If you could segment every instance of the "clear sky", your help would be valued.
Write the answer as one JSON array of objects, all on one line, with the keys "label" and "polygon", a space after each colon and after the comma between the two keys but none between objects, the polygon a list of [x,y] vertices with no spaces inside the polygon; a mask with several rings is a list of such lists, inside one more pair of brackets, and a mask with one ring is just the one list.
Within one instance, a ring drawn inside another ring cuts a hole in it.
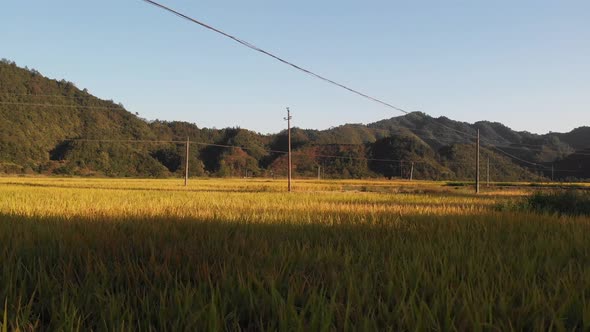
[{"label": "clear sky", "polygon": [[[515,129],[539,133],[568,131],[576,127],[590,124],[590,1],[544,0],[454,1],[382,1],[316,0],[280,1],[160,0],[165,4],[337,81],[375,96],[402,108],[469,122],[484,120],[501,122]],[[368,123],[402,114],[315,79],[211,32],[137,0],[76,1],[72,0],[31,0],[27,1],[4,1],[0,6],[0,56],[37,70],[49,77],[68,80],[100,97],[123,103],[128,110],[148,119],[183,120],[205,127],[238,126],[262,132],[276,132],[284,128],[285,106],[292,108],[295,127],[322,129],[347,123]]]}]

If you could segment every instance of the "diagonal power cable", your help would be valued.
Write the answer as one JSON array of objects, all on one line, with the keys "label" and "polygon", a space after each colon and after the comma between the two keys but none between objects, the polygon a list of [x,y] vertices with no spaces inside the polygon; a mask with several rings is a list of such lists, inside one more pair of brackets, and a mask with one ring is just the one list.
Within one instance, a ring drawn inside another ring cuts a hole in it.
[{"label": "diagonal power cable", "polygon": [[190,17],[155,1],[149,0],[141,0],[152,5],[169,12],[177,16],[201,26],[224,36],[234,41],[255,51],[259,52],[296,69],[314,77],[339,87],[370,100],[403,113],[408,115],[410,112],[367,94],[354,89],[318,74],[310,70],[295,64],[239,38],[225,32],[200,21]]}]

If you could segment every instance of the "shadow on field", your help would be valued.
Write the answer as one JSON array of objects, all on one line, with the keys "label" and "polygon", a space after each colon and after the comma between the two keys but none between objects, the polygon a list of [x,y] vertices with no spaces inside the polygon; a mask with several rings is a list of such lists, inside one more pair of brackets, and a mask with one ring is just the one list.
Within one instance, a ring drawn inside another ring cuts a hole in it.
[{"label": "shadow on field", "polygon": [[561,219],[559,223],[549,216],[529,215],[471,215],[448,217],[427,216],[389,219],[371,223],[342,222],[329,225],[293,223],[272,224],[165,218],[40,218],[0,214],[0,253],[2,257],[0,306],[6,299],[9,327],[34,327],[44,330],[345,330],[414,330],[419,329],[468,330],[486,329],[545,330],[557,324],[567,330],[588,329],[590,274],[590,253],[587,249],[590,221],[586,218]]},{"label": "shadow on field", "polygon": [[[157,188],[139,187],[96,186],[86,186],[78,184],[72,185],[62,184],[64,185],[57,184],[6,182],[5,185],[25,187],[57,188],[62,189],[72,189],[110,191],[116,190],[133,191],[168,192],[189,193],[264,193],[270,192],[279,193],[286,192],[286,190],[268,187],[257,187],[257,189],[241,188],[229,188],[225,189],[221,188],[202,188],[202,189],[191,187],[187,188],[181,185],[172,186],[168,188],[156,187]],[[335,188],[332,190],[301,190],[293,189],[297,193],[337,193],[341,192],[352,193],[374,193],[388,195],[419,195],[427,197],[437,197],[441,196],[452,197],[475,198],[483,200],[492,200],[497,197],[492,194],[486,194],[485,190],[482,195],[477,195],[473,193],[467,192],[462,188],[455,190],[448,189],[436,190],[430,190],[421,188],[393,187],[386,187],[387,191],[380,187],[375,189],[365,188]],[[504,194],[500,197],[518,197],[523,196],[518,194],[512,195],[508,195]]]},{"label": "shadow on field", "polygon": [[[371,201],[361,202],[356,200],[346,203],[349,204],[364,207],[369,207],[373,206],[378,207],[386,207],[398,206],[414,208],[419,210],[424,208],[428,208],[438,210],[444,210],[444,208],[471,208],[481,210],[485,210],[487,209],[491,211],[494,205],[492,200],[488,200],[492,202],[439,202],[441,203],[433,202],[402,202],[404,201],[380,202]],[[452,217],[458,215],[465,215],[464,211],[456,211],[445,213],[442,211],[446,217]],[[405,215],[412,215],[412,210],[403,213]]]},{"label": "shadow on field", "polygon": [[111,191],[113,190],[136,191],[150,191],[173,192],[219,192],[223,193],[227,192],[244,193],[267,192],[274,192],[277,191],[272,189],[266,190],[240,189],[218,189],[220,188],[212,189],[208,189],[186,188],[182,185],[172,186],[169,188],[154,188],[128,187],[106,186],[86,186],[77,184],[73,185],[44,184],[38,183],[28,183],[6,182],[5,185],[19,186],[24,187],[38,187],[49,188],[72,189],[99,190],[107,190]]}]

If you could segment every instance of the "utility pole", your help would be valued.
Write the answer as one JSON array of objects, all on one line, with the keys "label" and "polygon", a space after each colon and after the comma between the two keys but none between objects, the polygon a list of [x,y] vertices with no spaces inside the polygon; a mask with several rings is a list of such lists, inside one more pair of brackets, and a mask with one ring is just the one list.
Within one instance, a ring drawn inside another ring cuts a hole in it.
[{"label": "utility pole", "polygon": [[476,181],[475,190],[477,195],[480,191],[480,185],[479,181],[480,177],[480,171],[479,167],[480,161],[480,133],[478,128],[477,133],[476,153],[476,176],[475,183]]},{"label": "utility pole", "polygon": [[321,180],[321,166],[318,165],[318,180]]},{"label": "utility pole", "polygon": [[551,181],[554,182],[554,164],[552,164],[551,171]]},{"label": "utility pole", "polygon": [[409,180],[412,181],[413,179],[414,163],[412,160],[411,165],[410,176]]},{"label": "utility pole", "polygon": [[288,192],[291,192],[292,188],[291,189],[292,170],[292,166],[291,145],[291,127],[290,122],[292,118],[289,107],[287,107],[287,117],[283,119],[288,122]]},{"label": "utility pole", "polygon": [[400,160],[400,179],[403,179],[403,161]]},{"label": "utility pole", "polygon": [[487,187],[489,187],[490,183],[490,161],[488,156],[487,161]]},{"label": "utility pole", "polygon": [[184,185],[185,187],[188,186],[189,168],[189,158],[190,140],[188,136],[187,137],[186,145],[185,160],[185,176]]}]

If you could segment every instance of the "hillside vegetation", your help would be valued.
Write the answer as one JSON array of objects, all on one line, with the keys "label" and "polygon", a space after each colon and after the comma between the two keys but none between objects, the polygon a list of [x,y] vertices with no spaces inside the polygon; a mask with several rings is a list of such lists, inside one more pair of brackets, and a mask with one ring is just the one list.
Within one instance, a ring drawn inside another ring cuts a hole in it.
[{"label": "hillside vegetation", "polygon": [[[160,141],[185,141],[188,137],[193,143],[189,159],[191,176],[284,176],[286,172],[286,155],[280,151],[287,151],[287,136],[285,131],[271,135],[264,135],[242,128],[208,129],[187,122],[147,121],[127,111],[123,105],[94,97],[85,89],[81,90],[71,82],[46,78],[35,70],[19,67],[12,62],[3,59],[0,63],[0,172],[16,174],[23,173],[148,177],[171,176],[182,173],[184,168],[184,144]],[[474,143],[459,132],[474,134],[478,128],[482,136],[482,175],[489,157],[491,178],[499,181],[530,180],[552,176],[547,170],[549,164],[563,165],[568,171],[555,174],[558,179],[582,179],[590,177],[586,165],[590,156],[571,154],[589,148],[590,128],[582,127],[565,134],[553,133],[542,135],[514,131],[500,123],[484,122],[470,124],[443,118],[435,118],[416,112],[370,124],[349,124],[321,131],[293,128],[294,170],[296,176],[317,176],[318,166],[326,178],[408,177],[414,162],[413,178],[430,179],[470,179],[474,177]],[[545,166],[544,171],[499,152],[490,145],[498,145],[508,154]],[[229,148],[218,145],[231,145],[237,148]]]}]

